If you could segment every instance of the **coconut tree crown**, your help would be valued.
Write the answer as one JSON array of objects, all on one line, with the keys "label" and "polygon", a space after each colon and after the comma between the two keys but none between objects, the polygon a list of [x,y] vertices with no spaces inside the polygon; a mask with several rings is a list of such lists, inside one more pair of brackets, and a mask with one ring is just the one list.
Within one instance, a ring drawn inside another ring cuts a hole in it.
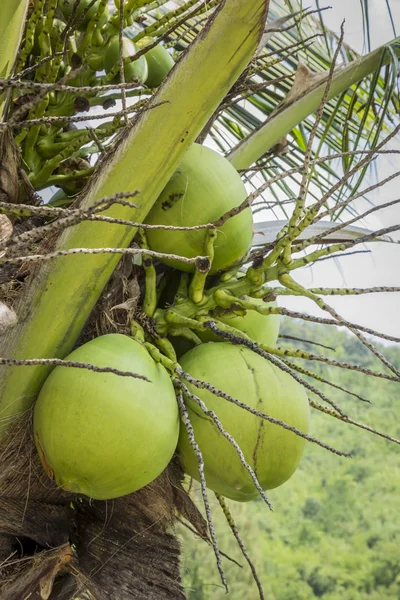
[{"label": "coconut tree crown", "polygon": [[[325,30],[321,11],[306,11],[283,2],[226,0],[176,2],[87,0],[5,1],[5,20],[0,29],[5,48],[0,59],[1,162],[0,185],[1,340],[0,423],[6,458],[2,485],[5,499],[19,510],[29,480],[28,516],[42,514],[54,525],[47,537],[40,535],[37,521],[29,533],[23,526],[0,530],[7,557],[15,536],[27,537],[40,546],[40,559],[32,552],[25,570],[11,564],[4,593],[10,598],[38,591],[42,597],[74,598],[82,592],[100,598],[130,598],[130,589],[141,589],[142,598],[182,597],[176,560],[170,570],[163,564],[179,551],[167,532],[177,510],[213,548],[223,584],[228,590],[212,520],[207,488],[214,491],[250,567],[262,598],[262,587],[224,498],[246,501],[259,495],[271,507],[266,491],[287,481],[297,467],[306,441],[343,456],[348,454],[308,434],[309,409],[399,443],[394,437],[356,421],[319,389],[324,379],[298,360],[315,361],[398,382],[400,373],[365,334],[390,340],[394,338],[345,320],[325,298],[398,289],[306,288],[297,281],[299,270],[368,242],[390,242],[398,224],[374,231],[358,228],[359,220],[380,208],[357,212],[355,202],[374,188],[364,178],[375,156],[388,152],[399,127],[394,120],[399,101],[395,83],[400,47],[398,39],[361,57],[338,36]],[[279,316],[345,327],[381,362],[380,371],[333,360],[323,354],[279,345]],[[322,317],[291,311],[283,307],[282,296],[304,297],[324,313]],[[192,504],[183,471],[200,481],[206,518]],[[141,556],[131,531],[140,526],[155,529],[149,551]],[[103,531],[110,499],[116,498],[111,531]],[[31,409],[34,405],[34,448],[24,437],[31,431]],[[147,571],[158,551],[163,557],[152,572]],[[122,548],[120,570],[111,549]],[[138,559],[136,572],[128,561],[132,550]],[[27,463],[36,476],[27,478]]]}]

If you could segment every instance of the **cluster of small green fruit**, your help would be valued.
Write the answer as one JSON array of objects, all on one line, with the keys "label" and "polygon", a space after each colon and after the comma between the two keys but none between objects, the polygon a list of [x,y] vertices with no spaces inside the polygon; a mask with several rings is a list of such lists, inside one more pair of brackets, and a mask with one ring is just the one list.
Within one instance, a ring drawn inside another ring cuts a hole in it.
[{"label": "cluster of small green fruit", "polygon": [[[110,13],[107,0],[81,0],[78,4],[73,0],[52,0],[46,16],[34,11],[28,21],[17,67],[17,72],[31,71],[28,77],[35,83],[55,86],[45,95],[38,98],[26,88],[14,100],[14,111],[18,111],[18,120],[43,121],[35,125],[31,123],[29,128],[22,128],[16,139],[23,159],[24,167],[35,190],[40,190],[54,184],[61,188],[51,205],[60,206],[71,204],[71,197],[79,193],[87,183],[91,173],[88,145],[94,138],[87,129],[79,129],[72,122],[73,115],[88,111],[93,107],[99,105],[106,109],[115,104],[115,98],[109,88],[101,89],[106,85],[120,85],[120,56],[124,64],[124,82],[131,85],[127,94],[136,94],[158,87],[175,64],[173,57],[165,47],[154,38],[144,35],[139,23],[131,19],[126,19],[120,48],[118,11]],[[116,116],[94,128],[96,138],[105,145],[124,124],[124,116]],[[131,40],[139,37],[137,43]]]}]

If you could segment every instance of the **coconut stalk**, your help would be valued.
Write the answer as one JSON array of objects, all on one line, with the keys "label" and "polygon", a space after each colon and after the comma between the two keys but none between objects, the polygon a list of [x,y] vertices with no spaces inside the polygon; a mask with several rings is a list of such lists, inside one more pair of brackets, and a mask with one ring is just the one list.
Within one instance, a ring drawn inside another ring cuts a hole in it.
[{"label": "coconut stalk", "polygon": [[[324,93],[330,72],[322,73],[312,73],[304,68],[298,71],[294,85],[286,100],[265,122],[262,126],[244,139],[226,156],[237,170],[247,169],[308,116],[319,108]],[[393,58],[393,54],[400,58],[400,36],[389,43],[378,48],[364,57],[353,61],[345,67],[341,66],[336,68],[331,82],[328,94],[328,100],[333,98],[372,73],[389,63]]]},{"label": "coconut stalk", "polygon": [[[0,78],[6,79],[11,73],[14,66],[19,46],[23,32],[26,13],[29,5],[29,0],[3,0],[1,7],[0,34]],[[0,121],[2,121],[6,98],[6,92],[0,95]]]},{"label": "coconut stalk", "polygon": [[[116,204],[104,213],[111,217],[142,222],[177,166],[184,152],[194,141],[225,95],[246,67],[257,48],[263,29],[269,4],[269,0],[254,0],[244,3],[240,0],[225,0],[195,41],[170,74],[145,111],[125,134],[92,181],[80,204],[81,209],[88,209],[101,198],[123,192],[140,192],[134,199],[137,209]],[[65,357],[72,349],[90,313],[120,258],[114,254],[80,254],[42,263],[35,273],[15,309],[19,323],[7,331],[0,344],[0,356],[11,356],[15,359]],[[2,367],[0,374],[0,412],[2,431],[7,431],[14,416],[29,409],[49,371],[48,367],[40,366]],[[67,250],[73,248],[126,248],[137,231],[134,227],[86,221],[64,232],[55,244],[54,250]]]}]

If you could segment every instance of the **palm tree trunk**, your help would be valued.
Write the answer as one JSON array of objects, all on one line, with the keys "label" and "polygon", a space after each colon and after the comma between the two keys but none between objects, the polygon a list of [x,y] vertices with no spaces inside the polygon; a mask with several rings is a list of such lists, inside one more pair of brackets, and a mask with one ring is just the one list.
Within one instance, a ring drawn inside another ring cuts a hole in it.
[{"label": "palm tree trunk", "polygon": [[202,519],[181,486],[182,472],[175,461],[150,485],[131,495],[111,501],[91,501],[60,490],[43,472],[31,435],[31,415],[20,420],[14,428],[13,435],[2,449],[2,465],[0,508],[0,565],[1,577],[0,596],[3,600],[46,599],[67,600],[89,598],[101,600],[164,600],[185,598],[180,581],[180,547],[173,530],[176,506],[182,506],[187,518],[190,511],[198,519]]}]

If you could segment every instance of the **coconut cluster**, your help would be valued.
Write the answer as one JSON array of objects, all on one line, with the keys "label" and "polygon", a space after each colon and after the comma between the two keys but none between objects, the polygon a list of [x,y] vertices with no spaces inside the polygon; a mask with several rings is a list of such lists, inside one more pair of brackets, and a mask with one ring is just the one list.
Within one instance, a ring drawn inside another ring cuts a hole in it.
[{"label": "coconut cluster", "polygon": [[[166,468],[174,452],[178,451],[183,468],[189,476],[199,480],[199,467],[191,436],[180,420],[172,377],[176,377],[176,363],[170,360],[170,370],[155,360],[144,341],[119,334],[99,336],[76,349],[66,360],[95,366],[90,368],[56,367],[43,386],[35,407],[34,422],[35,441],[45,470],[62,488],[97,499],[110,499],[133,492],[150,483]],[[192,342],[173,337],[181,369],[195,381],[206,382],[205,387],[187,382],[185,403],[193,429],[194,437],[202,453],[207,486],[215,492],[237,501],[250,501],[259,493],[249,472],[230,440],[234,439],[263,489],[271,489],[284,483],[296,470],[303,452],[305,440],[295,432],[308,433],[309,407],[305,389],[287,373],[246,347],[223,340],[212,332],[198,331]],[[146,224],[188,227],[215,223],[230,210],[233,216],[216,228],[209,276],[213,277],[244,262],[251,246],[253,229],[251,209],[234,212],[246,199],[247,193],[241,178],[229,161],[210,148],[192,144],[146,219]],[[207,228],[174,231],[149,228],[147,247],[160,253],[177,255],[190,259],[204,254],[207,241]],[[238,311],[226,309],[218,312],[218,320],[259,344],[275,346],[279,331],[279,316],[266,316],[254,310]],[[174,306],[176,291],[176,274],[186,271],[185,277],[193,278],[194,264],[166,258],[164,270],[164,293],[159,295],[159,305]],[[216,416],[227,435],[223,435],[216,422],[204,406]],[[247,406],[247,410],[231,402],[230,397]],[[254,300],[256,306],[266,305],[262,299]],[[104,367],[115,369],[104,373]]]},{"label": "coconut cluster", "polygon": [[[75,55],[90,25],[96,24],[91,36],[91,41],[79,55],[84,63],[90,67],[78,79],[69,79],[70,85],[96,85],[98,77],[108,76],[107,83],[117,84],[121,83],[120,62],[121,55],[123,62],[123,81],[152,89],[159,87],[176,63],[169,51],[155,39],[148,36],[140,37],[137,43],[133,41],[142,31],[138,22],[133,22],[123,30],[122,49],[119,37],[119,29],[108,6],[100,6],[102,0],[81,0],[77,5],[75,0],[58,0],[57,15],[61,18],[53,18],[50,34],[51,48],[56,48],[62,38],[63,33],[72,27],[74,33],[69,32],[70,43]],[[59,183],[61,190],[49,201],[54,207],[67,206],[72,202],[72,198],[85,187],[88,179],[80,177],[72,181],[63,181]],[[58,134],[44,135],[37,142],[38,153],[43,160],[54,157],[53,144],[64,143],[68,138],[62,130],[63,142],[59,141]],[[43,16],[38,20],[34,33],[32,54],[37,60],[43,51],[43,37],[42,32],[47,17]],[[68,95],[61,95],[55,99],[59,105],[57,115],[77,109],[75,104],[68,106]],[[59,175],[72,175],[79,170],[64,160],[54,174]],[[59,74],[64,75],[70,72],[70,68],[62,59]],[[81,163],[79,171],[90,169],[90,164]],[[82,110],[89,110],[83,99]]]},{"label": "coconut cluster", "polygon": [[[158,87],[174,65],[174,60],[167,50],[160,44],[154,46],[151,38],[147,37],[141,39],[139,44],[132,43],[128,37],[130,31],[124,31],[122,55],[125,62],[124,73],[126,82],[132,82],[145,83],[147,87]],[[120,52],[118,30],[114,27],[109,27],[104,35],[100,29],[109,22],[110,13],[107,6],[97,24],[97,37],[91,41],[94,48],[86,58],[89,65],[94,71],[101,71],[105,69],[108,74],[114,67],[119,66]],[[100,7],[100,0],[98,0],[92,4],[91,0],[80,0],[79,4],[75,7],[75,0],[59,0],[58,7],[66,22],[73,18],[78,30],[86,31],[88,25],[96,16]],[[145,49],[147,45],[152,47],[147,52],[136,60],[132,60],[139,49]],[[56,18],[53,23],[61,32],[66,24]],[[40,34],[43,24],[40,20],[36,33],[36,45],[39,52],[37,39]],[[140,31],[134,26],[130,33],[134,34]]]}]

